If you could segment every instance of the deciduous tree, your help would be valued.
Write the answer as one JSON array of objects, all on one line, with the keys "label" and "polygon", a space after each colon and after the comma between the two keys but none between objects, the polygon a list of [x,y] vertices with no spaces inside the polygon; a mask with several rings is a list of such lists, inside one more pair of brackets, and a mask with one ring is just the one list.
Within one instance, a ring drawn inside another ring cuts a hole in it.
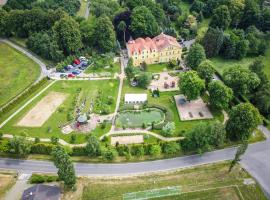
[{"label": "deciduous tree", "polygon": [[188,66],[192,68],[192,69],[196,70],[199,65],[202,61],[206,59],[205,51],[204,50],[203,46],[199,45],[201,44],[196,43],[192,45],[190,49],[186,58],[187,67]]},{"label": "deciduous tree", "polygon": [[210,60],[206,60],[202,62],[201,63],[198,67],[197,71],[200,78],[205,79],[206,83],[210,83],[212,81],[214,73],[215,73],[215,70],[213,65],[211,61]]}]

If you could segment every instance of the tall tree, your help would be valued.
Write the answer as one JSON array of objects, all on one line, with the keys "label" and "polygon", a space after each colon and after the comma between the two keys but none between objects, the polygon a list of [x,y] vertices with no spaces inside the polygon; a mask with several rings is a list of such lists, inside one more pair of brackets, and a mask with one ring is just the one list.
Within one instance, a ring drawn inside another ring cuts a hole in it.
[{"label": "tall tree", "polygon": [[58,145],[54,147],[51,154],[53,158],[54,163],[56,167],[57,169],[58,167],[58,174],[59,180],[63,181],[65,186],[65,187],[70,188],[74,187],[75,183],[76,185],[76,181],[75,170],[73,164],[69,156],[63,147],[59,145]]},{"label": "tall tree", "polygon": [[228,87],[220,81],[214,81],[210,83],[208,88],[209,94],[210,98],[209,96],[210,105],[218,109],[224,109],[228,108],[229,104],[233,97],[233,93],[232,89]]},{"label": "tall tree", "polygon": [[232,88],[235,94],[238,95],[243,95],[247,94],[254,89],[259,86],[260,82],[260,80],[256,73],[250,71],[250,70],[243,68],[240,66],[234,66],[229,68],[224,72],[223,76],[225,84]]},{"label": "tall tree", "polygon": [[180,91],[186,96],[188,100],[193,100],[198,98],[205,87],[205,83],[204,80],[200,79],[200,78],[197,73],[198,72],[193,71],[189,71],[187,72],[181,73],[180,78],[181,83],[180,86]]},{"label": "tall tree", "polygon": [[252,25],[258,25],[258,23],[260,15],[260,10],[259,6],[257,2],[253,0],[245,0],[245,4],[244,13],[240,24],[242,28],[244,28],[248,27]]},{"label": "tall tree", "polygon": [[221,29],[217,28],[215,28],[209,27],[209,28],[206,33],[203,40],[203,44],[205,51],[207,57],[210,58],[218,55],[223,43],[223,32]]},{"label": "tall tree", "polygon": [[229,0],[228,7],[230,12],[231,20],[231,26],[237,28],[242,18],[244,12],[245,4],[245,0]]},{"label": "tall tree", "polygon": [[148,36],[151,37],[157,35],[159,32],[159,27],[156,21],[156,20],[148,8],[144,6],[139,6],[134,9],[131,16],[131,30],[135,38],[136,37],[144,37]]},{"label": "tall tree", "polygon": [[123,33],[123,39],[124,45],[126,43],[126,39],[125,34],[127,26],[126,25],[125,21],[120,21],[120,22],[117,27],[119,31],[122,31]]},{"label": "tall tree", "polygon": [[234,159],[232,160],[230,165],[229,172],[231,172],[234,166],[241,161],[240,157],[245,153],[248,147],[248,142],[246,141],[244,141],[237,149]]},{"label": "tall tree", "polygon": [[248,103],[242,103],[232,108],[231,112],[229,114],[229,120],[227,121],[226,128],[228,138],[232,140],[248,140],[251,134],[257,127],[261,122],[261,119],[260,114],[257,108],[255,108],[252,104]]},{"label": "tall tree", "polygon": [[186,58],[186,62],[188,67],[190,67],[195,70],[196,70],[198,66],[199,66],[201,62],[205,60],[206,58],[205,52],[203,46],[199,45],[201,44],[196,43],[192,45],[190,49]]},{"label": "tall tree", "polygon": [[215,28],[220,28],[224,30],[228,28],[230,24],[231,20],[230,13],[228,7],[226,5],[222,5],[215,9],[214,12],[210,26],[211,26]]},{"label": "tall tree", "polygon": [[100,154],[101,150],[100,144],[98,140],[95,136],[91,135],[87,140],[87,143],[85,149],[86,153],[90,156],[98,156]]},{"label": "tall tree", "polygon": [[115,49],[116,43],[116,38],[113,25],[111,21],[108,17],[104,16],[102,16],[98,18],[97,17],[95,31],[94,30],[95,41],[95,46],[99,51],[104,53],[113,51]]},{"label": "tall tree", "polygon": [[72,18],[67,16],[57,21],[53,27],[53,35],[59,47],[64,51],[65,55],[69,55],[78,52],[82,47],[81,34],[79,28],[79,24]]}]

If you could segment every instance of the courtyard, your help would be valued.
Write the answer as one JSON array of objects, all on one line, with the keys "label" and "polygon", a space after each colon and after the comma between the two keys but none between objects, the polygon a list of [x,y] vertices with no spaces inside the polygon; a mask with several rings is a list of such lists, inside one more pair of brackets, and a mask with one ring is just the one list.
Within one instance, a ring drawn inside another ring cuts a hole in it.
[{"label": "courtyard", "polygon": [[208,107],[206,103],[200,98],[196,99],[198,100],[187,101],[184,95],[174,95],[175,101],[179,115],[179,116],[182,121],[197,120],[208,119],[212,119],[213,117],[213,116]]},{"label": "courtyard", "polygon": [[153,79],[148,87],[148,89],[152,90],[157,90],[157,89],[162,92],[167,91],[175,91],[179,90],[178,81],[179,83],[179,77],[175,74],[167,72],[160,72],[162,73],[153,74]]}]

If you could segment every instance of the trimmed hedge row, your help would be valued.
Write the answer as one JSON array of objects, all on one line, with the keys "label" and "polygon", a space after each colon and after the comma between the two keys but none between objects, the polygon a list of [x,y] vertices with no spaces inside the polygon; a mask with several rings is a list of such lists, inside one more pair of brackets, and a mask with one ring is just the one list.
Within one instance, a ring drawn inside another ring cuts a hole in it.
[{"label": "trimmed hedge row", "polygon": [[55,145],[54,145],[50,143],[35,143],[31,145],[31,151],[29,151],[33,154],[41,154],[50,155],[52,151],[52,150]]},{"label": "trimmed hedge row", "polygon": [[12,102],[5,107],[1,109],[0,110],[0,117],[2,117],[5,113],[10,111],[11,110],[16,106],[23,100],[29,96],[34,92],[36,91],[42,86],[49,80],[48,78],[44,78],[37,83],[29,87],[26,92],[25,92],[18,97]]},{"label": "trimmed hedge row", "polygon": [[58,176],[47,175],[33,174],[30,178],[30,180],[29,180],[31,184],[33,184],[46,183],[59,181],[59,180]]}]

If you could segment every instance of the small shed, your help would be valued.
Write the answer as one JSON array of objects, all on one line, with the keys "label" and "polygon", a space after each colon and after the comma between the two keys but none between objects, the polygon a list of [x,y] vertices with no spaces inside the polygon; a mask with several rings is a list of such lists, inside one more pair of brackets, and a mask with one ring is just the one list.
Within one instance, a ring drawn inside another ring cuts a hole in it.
[{"label": "small shed", "polygon": [[128,104],[139,104],[147,102],[147,94],[125,94],[125,103]]},{"label": "small shed", "polygon": [[25,190],[24,191],[21,199],[24,200],[60,200],[61,198],[60,188],[58,186],[54,186],[39,184],[37,184]]}]

